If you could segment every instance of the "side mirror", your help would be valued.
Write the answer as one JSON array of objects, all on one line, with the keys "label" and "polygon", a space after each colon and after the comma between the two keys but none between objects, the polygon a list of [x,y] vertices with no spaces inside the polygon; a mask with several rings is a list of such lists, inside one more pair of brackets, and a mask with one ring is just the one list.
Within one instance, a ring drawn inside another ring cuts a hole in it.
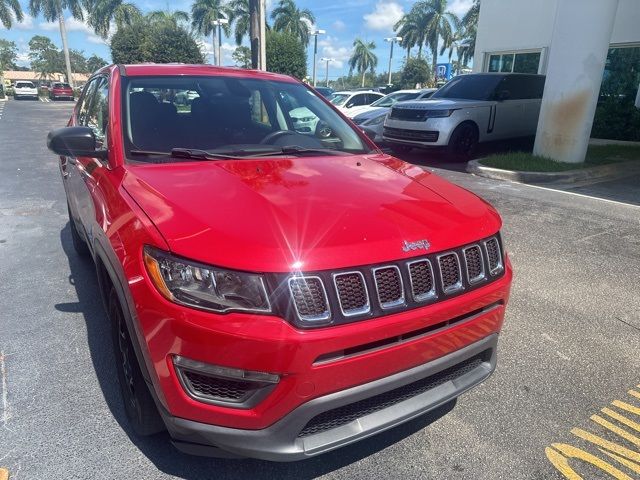
[{"label": "side mirror", "polygon": [[47,147],[52,151],[58,155],[76,157],[81,156],[102,158],[103,159],[107,157],[107,150],[96,150],[96,141],[95,136],[91,128],[84,126],[77,126],[75,127],[66,127],[54,130],[49,133],[47,139]]}]

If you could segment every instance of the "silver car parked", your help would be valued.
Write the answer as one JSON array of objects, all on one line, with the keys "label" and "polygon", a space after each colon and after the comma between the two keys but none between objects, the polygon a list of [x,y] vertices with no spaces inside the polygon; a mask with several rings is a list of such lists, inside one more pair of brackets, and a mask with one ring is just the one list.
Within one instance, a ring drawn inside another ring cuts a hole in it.
[{"label": "silver car parked", "polygon": [[414,148],[446,147],[453,156],[468,157],[479,142],[530,136],[535,135],[537,126],[545,79],[544,75],[501,73],[465,74],[453,79],[433,94],[429,100],[401,102],[394,105],[384,122],[383,139],[395,152],[402,153]]}]

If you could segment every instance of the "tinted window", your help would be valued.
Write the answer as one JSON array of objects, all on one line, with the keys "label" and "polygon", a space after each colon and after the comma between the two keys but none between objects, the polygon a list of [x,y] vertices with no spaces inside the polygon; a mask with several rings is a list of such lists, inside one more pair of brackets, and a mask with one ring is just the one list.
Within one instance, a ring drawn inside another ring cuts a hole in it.
[{"label": "tinted window", "polygon": [[530,53],[519,53],[515,55],[515,62],[513,68],[513,73],[529,73],[533,74],[538,73],[538,71],[540,60],[540,52]]},{"label": "tinted window", "polygon": [[91,96],[88,100],[88,106],[84,124],[93,130],[99,148],[106,144],[106,138],[108,122],[108,80],[104,77],[100,77],[95,81],[96,87],[91,91]]},{"label": "tinted window", "polygon": [[16,85],[17,88],[35,88],[33,83],[31,82],[17,82]]},{"label": "tinted window", "polygon": [[412,100],[417,98],[420,92],[395,92],[378,99],[370,105],[372,106],[381,107],[390,107],[397,102],[400,101]]},{"label": "tinted window", "polygon": [[[221,154],[238,155],[250,155],[258,149],[262,151],[287,146],[358,153],[369,151],[353,128],[311,91],[301,84],[257,79],[214,76],[209,77],[163,76],[159,77],[129,77],[123,81],[123,106],[125,142],[130,158],[145,161],[144,153],[130,154],[131,150],[169,153],[174,148],[199,149]],[[178,110],[170,100],[175,97],[175,92],[195,91],[199,95],[192,100],[188,110]]]},{"label": "tinted window", "polygon": [[490,100],[493,96],[496,87],[504,77],[500,75],[483,75],[463,75],[453,79],[434,93],[431,98],[444,98],[474,100]]}]

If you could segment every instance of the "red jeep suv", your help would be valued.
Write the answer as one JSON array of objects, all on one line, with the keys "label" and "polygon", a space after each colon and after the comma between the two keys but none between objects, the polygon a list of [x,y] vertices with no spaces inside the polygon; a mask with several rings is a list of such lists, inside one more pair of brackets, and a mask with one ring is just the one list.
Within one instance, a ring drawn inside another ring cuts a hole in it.
[{"label": "red jeep suv", "polygon": [[[441,406],[486,379],[495,368],[497,344],[513,275],[501,242],[499,214],[483,200],[427,171],[385,154],[313,89],[287,76],[201,65],[111,65],[94,74],[85,87],[67,127],[50,132],[47,146],[60,157],[60,168],[67,197],[72,239],[77,253],[93,260],[112,330],[118,375],[127,416],[136,432],[145,436],[167,429],[175,445],[184,452],[207,455],[232,455],[284,461],[308,458],[376,434]],[[293,110],[312,119],[296,131]]]},{"label": "red jeep suv", "polygon": [[60,99],[74,100],[74,93],[72,87],[67,83],[55,82],[57,83],[53,83],[49,92],[49,98],[54,101]]}]

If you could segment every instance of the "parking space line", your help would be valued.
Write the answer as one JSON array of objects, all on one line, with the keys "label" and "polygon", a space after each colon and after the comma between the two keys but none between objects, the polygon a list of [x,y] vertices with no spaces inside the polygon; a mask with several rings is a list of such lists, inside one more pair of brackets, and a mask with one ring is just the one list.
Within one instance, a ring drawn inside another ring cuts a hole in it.
[{"label": "parking space line", "polygon": [[554,192],[591,199],[604,202],[640,209],[640,205],[636,205],[628,203],[593,196],[574,192],[535,185],[528,184],[522,183],[518,183],[518,185]]},{"label": "parking space line", "polygon": [[[580,428],[571,428],[571,433],[577,437],[588,442],[591,446],[595,446],[600,456],[590,453],[584,449],[564,443],[554,443],[545,448],[546,457],[556,469],[566,478],[570,480],[579,480],[583,478],[575,469],[579,463],[588,464],[606,473],[618,480],[627,480],[633,478],[617,467],[625,468],[632,472],[640,474],[640,437],[622,427],[624,426],[636,432],[640,432],[640,424],[634,417],[629,418],[618,411],[608,407],[603,407],[600,412],[612,420],[610,421],[603,416],[595,414],[590,417],[591,421],[603,428],[606,433],[612,434],[634,446],[639,447],[637,451]],[[640,417],[640,407],[618,400],[613,400],[610,405],[630,414]],[[627,390],[629,395],[636,398],[640,398],[640,392],[633,390]],[[616,425],[613,420],[618,421],[620,425]],[[570,458],[575,465],[569,464]]]}]

